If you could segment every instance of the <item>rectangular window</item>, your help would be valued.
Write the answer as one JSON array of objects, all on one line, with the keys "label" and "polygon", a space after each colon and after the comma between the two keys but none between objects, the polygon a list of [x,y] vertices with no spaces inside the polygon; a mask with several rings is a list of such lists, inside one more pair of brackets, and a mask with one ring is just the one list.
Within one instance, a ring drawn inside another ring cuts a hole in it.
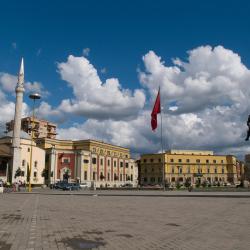
[{"label": "rectangular window", "polygon": [[148,160],[144,159],[144,163],[148,162],[146,161]]},{"label": "rectangular window", "polygon": [[120,181],[122,181],[122,174],[120,174]]},{"label": "rectangular window", "polygon": [[224,174],[224,168],[222,168],[222,174]]},{"label": "rectangular window", "polygon": [[96,174],[97,173],[93,172],[93,180],[96,180]]},{"label": "rectangular window", "polygon": [[221,163],[224,163],[223,159],[222,161],[221,159]]},{"label": "rectangular window", "polygon": [[190,159],[186,159],[186,162],[189,163],[190,161]]},{"label": "rectangular window", "polygon": [[216,163],[216,160],[213,160],[213,163]]},{"label": "rectangular window", "polygon": [[131,174],[131,178],[130,178],[132,182],[133,180],[133,174]]},{"label": "rectangular window", "polygon": [[208,167],[207,169],[207,173],[210,173],[210,169]]},{"label": "rectangular window", "polygon": [[87,164],[88,162],[89,164],[89,160],[88,159],[84,159],[84,161],[83,162]]},{"label": "rectangular window", "polygon": [[108,159],[107,165],[110,166],[110,160]]},{"label": "rectangular window", "polygon": [[110,181],[110,173],[108,173],[108,181]]},{"label": "rectangular window", "polygon": [[199,163],[200,163],[200,159],[197,159],[196,162]]},{"label": "rectangular window", "polygon": [[172,167],[172,173],[174,173],[174,167]]},{"label": "rectangular window", "polygon": [[154,159],[150,159],[151,164],[153,161],[154,163]]},{"label": "rectangular window", "polygon": [[125,165],[127,169],[128,167],[129,166],[127,162],[126,161]]},{"label": "rectangular window", "polygon": [[96,158],[92,158],[92,164],[96,164]]},{"label": "rectangular window", "polygon": [[70,158],[62,158],[62,162],[66,164],[70,162]]},{"label": "rectangular window", "polygon": [[206,163],[209,163],[209,160],[207,158]]},{"label": "rectangular window", "polygon": [[37,172],[34,172],[34,178],[38,177],[37,176]]},{"label": "rectangular window", "polygon": [[178,159],[178,162],[181,163],[182,161],[182,159]]},{"label": "rectangular window", "polygon": [[100,164],[102,167],[103,163],[103,159],[100,159]]},{"label": "rectangular window", "polygon": [[215,167],[214,172],[217,173],[217,168],[216,169]]},{"label": "rectangular window", "polygon": [[114,167],[116,167],[116,161],[114,161]]},{"label": "rectangular window", "polygon": [[159,158],[158,160],[159,164],[161,162],[161,158]]},{"label": "rectangular window", "polygon": [[120,167],[123,167],[123,162],[120,162]]},{"label": "rectangular window", "polygon": [[87,180],[87,171],[84,171],[84,180]]},{"label": "rectangular window", "polygon": [[174,159],[170,159],[170,162],[174,162]]},{"label": "rectangular window", "polygon": [[22,160],[22,166],[25,166],[25,160]]}]

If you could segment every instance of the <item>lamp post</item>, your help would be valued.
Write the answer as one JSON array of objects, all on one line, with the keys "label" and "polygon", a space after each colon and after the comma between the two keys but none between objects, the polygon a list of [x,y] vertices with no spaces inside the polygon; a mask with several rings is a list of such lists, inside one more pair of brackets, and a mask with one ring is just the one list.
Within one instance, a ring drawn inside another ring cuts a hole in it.
[{"label": "lamp post", "polygon": [[32,155],[33,143],[34,123],[34,119],[35,105],[35,101],[41,98],[41,97],[38,93],[34,93],[29,95],[29,98],[33,100],[32,116],[31,133],[31,137],[30,154],[30,158],[29,175],[29,186],[28,191],[30,192],[32,191],[31,184],[31,176],[32,172],[31,174],[32,168]]}]

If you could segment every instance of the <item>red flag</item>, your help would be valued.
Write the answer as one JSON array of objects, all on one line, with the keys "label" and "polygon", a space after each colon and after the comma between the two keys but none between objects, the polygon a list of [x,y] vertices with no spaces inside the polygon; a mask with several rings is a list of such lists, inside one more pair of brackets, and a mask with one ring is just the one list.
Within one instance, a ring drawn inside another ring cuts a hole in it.
[{"label": "red flag", "polygon": [[160,113],[161,113],[160,97],[160,89],[159,89],[157,97],[155,101],[155,102],[151,115],[151,125],[153,132],[157,127],[157,114]]}]

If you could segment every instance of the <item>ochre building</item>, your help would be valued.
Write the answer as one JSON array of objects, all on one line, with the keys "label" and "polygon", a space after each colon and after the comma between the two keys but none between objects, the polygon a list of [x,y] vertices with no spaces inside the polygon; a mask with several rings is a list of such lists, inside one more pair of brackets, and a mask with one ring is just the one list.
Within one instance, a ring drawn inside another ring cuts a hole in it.
[{"label": "ochre building", "polygon": [[239,183],[243,173],[239,174],[239,164],[235,156],[231,155],[214,155],[213,151],[182,150],[170,150],[162,154],[145,154],[140,157],[139,166],[140,185],[151,185],[162,184],[162,177],[165,176],[165,183],[176,185],[177,183],[182,184],[189,182],[192,184],[197,184],[208,183],[213,184],[235,184]]},{"label": "ochre building", "polygon": [[137,165],[134,160],[130,158],[130,149],[94,140],[80,140],[76,141],[68,140],[61,140],[44,138],[42,139],[36,139],[37,145],[46,151],[46,169],[48,172],[48,183],[54,183],[63,179],[64,174],[67,172],[70,176],[69,181],[86,182],[89,186],[94,184],[97,187],[103,186],[104,187],[118,187],[122,185],[129,184],[135,186],[137,185],[138,173]]}]

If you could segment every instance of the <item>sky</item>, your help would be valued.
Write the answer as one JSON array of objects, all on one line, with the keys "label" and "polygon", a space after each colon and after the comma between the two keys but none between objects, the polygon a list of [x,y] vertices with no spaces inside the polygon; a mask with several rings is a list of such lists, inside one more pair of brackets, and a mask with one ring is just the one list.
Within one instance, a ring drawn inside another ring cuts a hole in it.
[{"label": "sky", "polygon": [[159,86],[161,87],[163,142],[164,149],[200,149],[213,150],[218,154],[234,154],[242,158],[245,154],[250,152],[250,143],[244,141],[247,129],[246,122],[250,109],[250,2],[241,0],[237,1],[198,1],[194,0],[186,1],[141,0],[133,1],[106,0],[100,1],[76,0],[66,1],[10,1],[0,2],[0,130],[4,130],[4,123],[14,118],[15,88],[21,57],[24,57],[25,69],[25,89],[23,109],[23,117],[31,114],[31,102],[28,97],[31,92],[39,92],[42,96],[36,107],[36,116],[54,122],[58,125],[58,139],[95,139],[130,148],[135,156],[144,153],[152,153],[161,151],[160,127],[154,133],[150,126],[151,112]]}]

